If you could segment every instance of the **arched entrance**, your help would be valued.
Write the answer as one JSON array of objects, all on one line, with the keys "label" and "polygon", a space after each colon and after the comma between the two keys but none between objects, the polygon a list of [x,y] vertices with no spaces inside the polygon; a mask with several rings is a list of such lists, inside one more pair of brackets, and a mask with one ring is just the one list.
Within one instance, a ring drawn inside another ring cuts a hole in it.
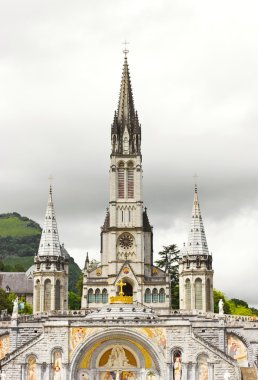
[{"label": "arched entrance", "polygon": [[133,288],[131,284],[127,282],[125,282],[126,284],[123,288],[124,296],[133,296]]},{"label": "arched entrance", "polygon": [[115,331],[103,334],[98,337],[95,336],[90,342],[84,344],[77,353],[71,364],[71,380],[145,380],[150,379],[155,380],[159,380],[163,379],[161,372],[160,361],[158,358],[159,354],[155,353],[154,348],[145,338],[139,339],[139,334],[136,335],[128,333]]}]

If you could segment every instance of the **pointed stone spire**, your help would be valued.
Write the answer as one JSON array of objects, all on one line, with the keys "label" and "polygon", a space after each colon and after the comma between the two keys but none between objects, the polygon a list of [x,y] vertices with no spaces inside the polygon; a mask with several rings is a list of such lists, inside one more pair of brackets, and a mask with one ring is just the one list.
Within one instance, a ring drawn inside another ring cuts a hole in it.
[{"label": "pointed stone spire", "polygon": [[50,185],[48,200],[45,218],[39,248],[38,252],[38,256],[61,256],[61,252],[56,220],[53,201],[52,192],[52,186]]},{"label": "pointed stone spire", "polygon": [[194,198],[192,212],[191,228],[188,237],[188,241],[186,246],[183,250],[183,255],[209,255],[208,247],[202,218],[198,196],[198,192],[197,185],[195,185]]},{"label": "pointed stone spire", "polygon": [[84,268],[86,271],[89,267],[89,256],[87,251],[86,256]]},{"label": "pointed stone spire", "polygon": [[116,111],[115,113],[111,131],[112,149],[112,154],[140,154],[141,144],[141,127],[139,123],[137,112],[135,112],[133,95],[130,76],[128,62],[127,57],[125,54],[123,69],[117,113]]},{"label": "pointed stone spire", "polygon": [[128,125],[130,125],[130,119],[134,119],[135,117],[134,103],[131,83],[127,58],[125,55],[124,61],[122,78],[120,92],[118,107],[117,116],[118,116],[118,120],[120,123],[124,123]]}]

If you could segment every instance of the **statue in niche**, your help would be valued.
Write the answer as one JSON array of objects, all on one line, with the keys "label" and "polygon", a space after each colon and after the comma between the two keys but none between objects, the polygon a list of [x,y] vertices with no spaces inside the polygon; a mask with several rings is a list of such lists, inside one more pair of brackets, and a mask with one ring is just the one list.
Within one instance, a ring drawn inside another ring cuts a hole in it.
[{"label": "statue in niche", "polygon": [[36,369],[37,369],[36,364],[36,359],[35,357],[31,357],[28,359],[27,376],[27,380],[37,380],[37,376]]},{"label": "statue in niche", "polygon": [[178,350],[174,352],[173,359],[174,378],[174,380],[181,380],[182,376],[182,356],[181,351]]},{"label": "statue in niche", "polygon": [[53,357],[53,380],[62,380],[62,367],[61,352],[59,351],[55,351]]}]

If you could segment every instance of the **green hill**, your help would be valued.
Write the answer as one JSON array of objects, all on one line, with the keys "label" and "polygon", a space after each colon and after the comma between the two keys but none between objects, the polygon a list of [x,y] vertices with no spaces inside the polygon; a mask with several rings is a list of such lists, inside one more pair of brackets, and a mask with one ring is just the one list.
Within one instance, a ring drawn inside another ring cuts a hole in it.
[{"label": "green hill", "polygon": [[[13,272],[25,271],[34,263],[34,256],[38,249],[42,230],[39,224],[28,218],[24,217],[14,211],[14,213],[0,214],[0,271],[4,271],[8,272],[15,271]],[[76,291],[76,284],[80,277],[81,273],[79,266],[75,263],[73,258],[69,256],[69,290]]]}]

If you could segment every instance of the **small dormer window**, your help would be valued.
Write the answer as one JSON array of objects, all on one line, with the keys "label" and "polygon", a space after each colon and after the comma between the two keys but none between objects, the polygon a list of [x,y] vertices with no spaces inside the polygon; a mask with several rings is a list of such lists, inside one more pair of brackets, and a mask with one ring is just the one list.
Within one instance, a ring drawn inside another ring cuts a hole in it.
[{"label": "small dormer window", "polygon": [[7,293],[10,293],[10,289],[11,290],[9,286],[7,285],[5,289],[6,294]]}]

